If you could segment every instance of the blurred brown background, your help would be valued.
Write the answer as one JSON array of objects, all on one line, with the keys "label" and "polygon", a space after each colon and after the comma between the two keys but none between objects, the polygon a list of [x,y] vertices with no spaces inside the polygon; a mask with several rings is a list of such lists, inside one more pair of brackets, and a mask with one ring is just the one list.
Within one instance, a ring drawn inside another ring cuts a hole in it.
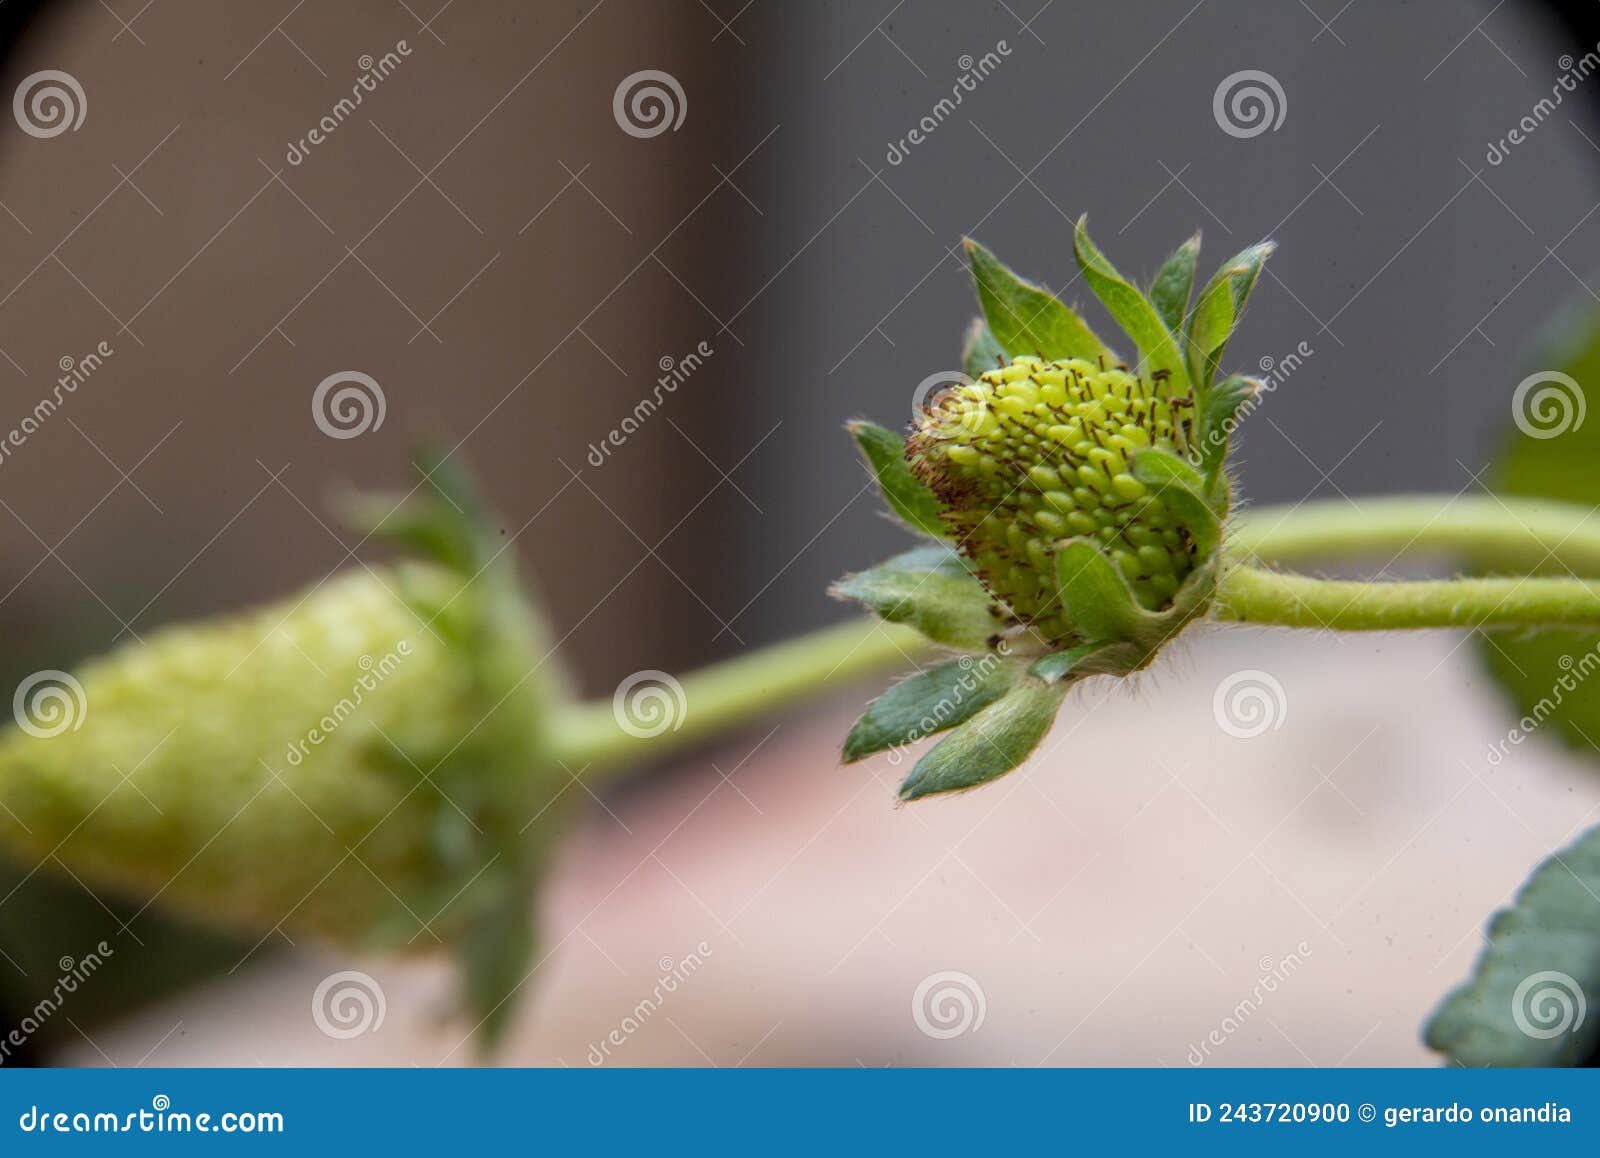
[{"label": "blurred brown background", "polygon": [[[595,599],[640,557],[639,537],[652,545],[716,474],[670,427],[626,447],[625,464],[583,486],[585,447],[630,412],[635,385],[653,380],[658,359],[720,335],[691,294],[719,296],[726,250],[708,243],[722,221],[749,209],[719,177],[744,155],[737,132],[702,116],[668,139],[636,140],[620,133],[610,111],[615,71],[596,64],[645,52],[715,107],[721,81],[678,12],[646,2],[605,4],[576,27],[570,5],[475,4],[436,28],[391,1],[270,11],[252,5],[156,3],[126,27],[98,3],[45,3],[6,76],[6,90],[46,64],[86,79],[89,113],[81,131],[43,141],[7,133],[0,197],[8,208],[0,238],[5,395],[20,418],[55,376],[54,365],[108,340],[116,354],[3,469],[6,623],[11,631],[73,621],[87,650],[160,622],[275,596],[337,567],[354,540],[327,522],[327,498],[336,485],[407,486],[407,454],[422,439],[456,446],[482,477],[562,624],[576,625],[570,652],[591,675],[642,667],[648,658],[706,648],[682,616],[595,614]],[[386,396],[384,425],[356,439],[330,440],[311,422],[311,388],[346,368],[373,376]],[[687,546],[710,535],[718,508],[713,500],[617,592],[637,607],[674,572],[715,595],[715,570]],[[296,166],[285,156],[371,66],[401,40],[412,50],[345,121]],[[672,418],[704,437],[706,397],[685,390],[672,400]]]}]

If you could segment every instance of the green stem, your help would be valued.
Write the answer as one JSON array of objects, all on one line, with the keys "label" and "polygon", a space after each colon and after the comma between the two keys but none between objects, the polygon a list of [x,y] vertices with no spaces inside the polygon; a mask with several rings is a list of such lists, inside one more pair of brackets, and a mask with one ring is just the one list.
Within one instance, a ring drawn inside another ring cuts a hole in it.
[{"label": "green stem", "polygon": [[[1476,569],[1527,572],[1555,565],[1600,576],[1600,519],[1588,508],[1551,501],[1490,497],[1397,496],[1355,503],[1339,501],[1257,509],[1235,521],[1225,549],[1235,561],[1290,563],[1345,556],[1449,555]],[[682,677],[682,710],[673,709],[677,726],[650,736],[625,731],[609,699],[567,707],[554,723],[553,752],[575,770],[608,768],[645,758],[654,759],[789,704],[798,695],[811,694],[869,673],[903,667],[931,646],[918,632],[863,618],[754,651]],[[1352,630],[1494,626],[1600,626],[1600,583],[1558,578],[1472,578],[1414,582],[1360,582],[1325,580],[1236,565],[1224,570],[1215,603],[1215,618],[1242,623]]]},{"label": "green stem", "polygon": [[1368,582],[1318,579],[1248,567],[1237,567],[1225,573],[1219,586],[1213,612],[1220,619],[1244,623],[1353,631],[1492,626],[1600,626],[1600,582],[1551,578],[1477,578],[1408,582]]},{"label": "green stem", "polygon": [[1394,559],[1403,556],[1448,554],[1470,567],[1508,573],[1525,573],[1558,564],[1582,575],[1600,575],[1600,520],[1595,509],[1551,500],[1493,496],[1464,497],[1413,495],[1361,500],[1355,504],[1340,500],[1307,503],[1294,507],[1264,507],[1245,512],[1230,531],[1229,553],[1271,563],[1290,564],[1354,555]]},{"label": "green stem", "polygon": [[919,632],[864,617],[759,649],[688,674],[681,679],[682,697],[670,712],[677,725],[654,735],[636,736],[624,729],[610,699],[571,705],[554,720],[553,754],[576,772],[592,765],[590,772],[636,759],[657,759],[674,750],[788,705],[797,695],[812,694],[874,672],[907,666],[932,646]]}]

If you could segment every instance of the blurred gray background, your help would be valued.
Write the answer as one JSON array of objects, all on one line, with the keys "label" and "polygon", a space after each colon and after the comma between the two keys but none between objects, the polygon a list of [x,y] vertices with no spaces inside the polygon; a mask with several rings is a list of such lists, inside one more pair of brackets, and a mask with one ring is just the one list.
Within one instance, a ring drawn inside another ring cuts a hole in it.
[{"label": "blurred gray background", "polygon": [[[831,578],[883,556],[902,534],[883,522],[841,427],[853,415],[903,422],[918,382],[953,366],[973,302],[957,244],[970,232],[1018,269],[1074,298],[1071,223],[1086,211],[1099,244],[1126,272],[1147,275],[1195,227],[1205,232],[1205,269],[1266,234],[1282,243],[1230,358],[1242,370],[1306,345],[1315,352],[1253,417],[1242,445],[1243,481],[1252,502],[1476,487],[1508,414],[1528,335],[1600,267],[1598,76],[1582,83],[1497,165],[1485,157],[1600,37],[1591,5],[1212,0],[1140,3],[718,0],[545,2],[10,0],[2,91],[45,68],[70,72],[87,97],[82,128],[44,139],[0,125],[0,435],[52,391],[59,365],[108,342],[115,352],[38,430],[0,459],[0,636],[12,672],[63,666],[165,622],[279,596],[344,564],[356,541],[326,516],[338,488],[408,486],[411,447],[441,441],[480,474],[528,573],[544,591],[583,689],[603,695],[638,668],[677,670],[840,617],[824,592]],[[346,369],[372,375],[386,396],[385,424],[350,440],[326,437],[311,417],[316,384]],[[623,79],[646,68],[668,72],[683,89],[682,126],[647,138],[622,131],[612,101]],[[1281,90],[1281,125],[1253,136],[1230,135],[1212,111],[1219,84],[1246,69],[1269,73]],[[285,153],[400,39],[412,52],[301,164]],[[662,363],[704,344],[715,351],[598,467],[589,453],[652,392]],[[898,164],[887,155],[988,52],[999,62]]]}]

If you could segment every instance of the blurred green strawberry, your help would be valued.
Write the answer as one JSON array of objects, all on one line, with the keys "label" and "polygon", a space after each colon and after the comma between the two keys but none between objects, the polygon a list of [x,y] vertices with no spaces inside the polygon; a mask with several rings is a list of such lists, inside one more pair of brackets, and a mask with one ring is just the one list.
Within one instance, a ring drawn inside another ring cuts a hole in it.
[{"label": "blurred green strawberry", "polygon": [[493,557],[473,517],[458,513],[472,498],[459,480],[450,496],[363,507],[380,532],[424,548],[435,560],[345,573],[280,604],[216,620],[171,628],[124,646],[70,676],[18,690],[17,725],[0,738],[0,842],[27,863],[63,867],[91,885],[170,905],[213,923],[248,931],[309,934],[357,947],[422,950],[446,944],[463,954],[469,998],[493,1031],[527,969],[534,884],[557,819],[546,810],[569,778],[542,754],[546,715],[557,692],[540,626],[521,594],[508,561]]}]

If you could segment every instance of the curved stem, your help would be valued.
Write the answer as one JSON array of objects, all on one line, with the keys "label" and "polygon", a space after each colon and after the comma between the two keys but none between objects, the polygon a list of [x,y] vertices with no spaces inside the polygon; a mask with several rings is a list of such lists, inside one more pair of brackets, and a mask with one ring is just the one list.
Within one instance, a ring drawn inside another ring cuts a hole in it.
[{"label": "curved stem", "polygon": [[1600,626],[1600,582],[1550,578],[1474,578],[1410,582],[1368,582],[1319,579],[1241,566],[1224,573],[1213,608],[1216,618],[1244,623],[1353,631],[1488,626]]},{"label": "curved stem", "polygon": [[666,753],[788,705],[797,695],[817,693],[868,673],[903,667],[933,646],[917,631],[864,617],[747,653],[685,675],[680,681],[682,696],[670,712],[677,725],[656,735],[637,736],[624,729],[610,699],[571,705],[553,719],[552,754],[578,773],[586,766],[608,767],[632,758],[656,760]]},{"label": "curved stem", "polygon": [[1362,500],[1353,505],[1343,500],[1311,502],[1294,507],[1264,507],[1241,513],[1230,533],[1227,548],[1231,554],[1284,565],[1351,555],[1397,558],[1404,555],[1449,554],[1476,568],[1517,573],[1557,564],[1580,574],[1600,575],[1600,520],[1595,509],[1551,500],[1488,496],[1466,497],[1411,495]]}]

